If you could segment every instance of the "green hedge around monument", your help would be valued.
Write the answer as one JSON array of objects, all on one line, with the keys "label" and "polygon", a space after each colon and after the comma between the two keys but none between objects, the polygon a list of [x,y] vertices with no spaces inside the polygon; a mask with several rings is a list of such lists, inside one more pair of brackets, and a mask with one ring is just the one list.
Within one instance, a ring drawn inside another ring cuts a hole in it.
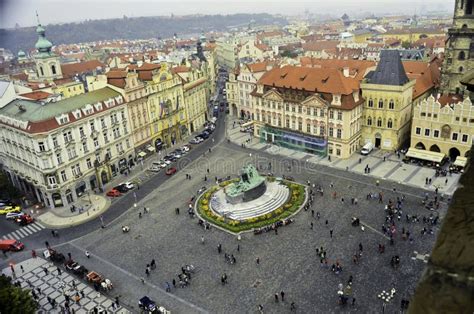
[{"label": "green hedge around monument", "polygon": [[241,221],[234,220],[217,215],[209,208],[209,204],[212,194],[220,188],[224,187],[239,179],[235,179],[220,183],[219,186],[213,186],[200,197],[197,203],[197,210],[200,216],[207,221],[235,233],[264,227],[285,219],[293,214],[304,204],[306,194],[305,187],[300,184],[284,180],[279,183],[288,186],[290,192],[288,200],[282,206],[267,214]]}]

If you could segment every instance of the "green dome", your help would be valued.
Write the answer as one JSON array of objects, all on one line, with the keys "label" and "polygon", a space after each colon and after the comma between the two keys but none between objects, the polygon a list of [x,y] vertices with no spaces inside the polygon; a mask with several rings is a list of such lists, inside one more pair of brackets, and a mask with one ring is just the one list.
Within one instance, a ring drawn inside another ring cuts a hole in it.
[{"label": "green dome", "polygon": [[46,37],[45,34],[45,29],[39,24],[36,30],[37,33],[39,37],[35,45],[35,48],[40,52],[45,52],[49,53],[53,45],[52,44]]},{"label": "green dome", "polygon": [[19,58],[23,58],[27,56],[26,55],[24,51],[20,49],[17,54],[17,55]]},{"label": "green dome", "polygon": [[40,35],[44,35],[45,31],[45,29],[43,28],[41,24],[40,23],[37,27],[36,32]]}]

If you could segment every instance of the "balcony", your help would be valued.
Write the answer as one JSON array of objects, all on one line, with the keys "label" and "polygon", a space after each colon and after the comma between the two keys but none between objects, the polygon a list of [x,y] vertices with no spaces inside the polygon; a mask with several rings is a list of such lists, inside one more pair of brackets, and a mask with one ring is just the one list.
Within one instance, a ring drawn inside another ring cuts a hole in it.
[{"label": "balcony", "polygon": [[80,173],[76,173],[74,176],[75,179],[78,179],[82,177],[83,176],[82,172],[78,172]]},{"label": "balcony", "polygon": [[46,187],[47,190],[50,191],[56,190],[60,187],[59,186],[58,184],[48,184]]}]

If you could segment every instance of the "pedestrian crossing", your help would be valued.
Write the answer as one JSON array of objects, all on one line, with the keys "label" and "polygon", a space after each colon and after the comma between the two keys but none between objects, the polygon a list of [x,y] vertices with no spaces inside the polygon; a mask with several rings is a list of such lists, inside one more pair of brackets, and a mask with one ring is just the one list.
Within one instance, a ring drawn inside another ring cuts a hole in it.
[{"label": "pedestrian crossing", "polygon": [[33,234],[42,230],[46,228],[38,222],[34,222],[26,226],[24,226],[8,234],[3,236],[2,239],[12,239],[19,240]]}]

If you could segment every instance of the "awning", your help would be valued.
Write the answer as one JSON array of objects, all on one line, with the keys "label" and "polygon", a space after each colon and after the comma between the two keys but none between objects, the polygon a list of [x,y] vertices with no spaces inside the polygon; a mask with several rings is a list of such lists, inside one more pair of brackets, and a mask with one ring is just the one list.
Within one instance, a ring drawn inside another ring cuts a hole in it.
[{"label": "awning", "polygon": [[444,158],[445,158],[445,154],[441,153],[424,150],[417,149],[415,148],[409,148],[408,152],[406,153],[406,157],[414,158],[433,162],[440,163],[441,163]]},{"label": "awning", "polygon": [[151,152],[154,152],[155,150],[156,149],[152,146],[150,145],[146,147],[147,150]]},{"label": "awning", "polygon": [[457,156],[457,157],[454,163],[453,164],[454,166],[465,167],[467,163],[467,158],[465,157]]},{"label": "awning", "polygon": [[137,154],[139,157],[145,157],[146,155],[146,153],[142,151]]}]

